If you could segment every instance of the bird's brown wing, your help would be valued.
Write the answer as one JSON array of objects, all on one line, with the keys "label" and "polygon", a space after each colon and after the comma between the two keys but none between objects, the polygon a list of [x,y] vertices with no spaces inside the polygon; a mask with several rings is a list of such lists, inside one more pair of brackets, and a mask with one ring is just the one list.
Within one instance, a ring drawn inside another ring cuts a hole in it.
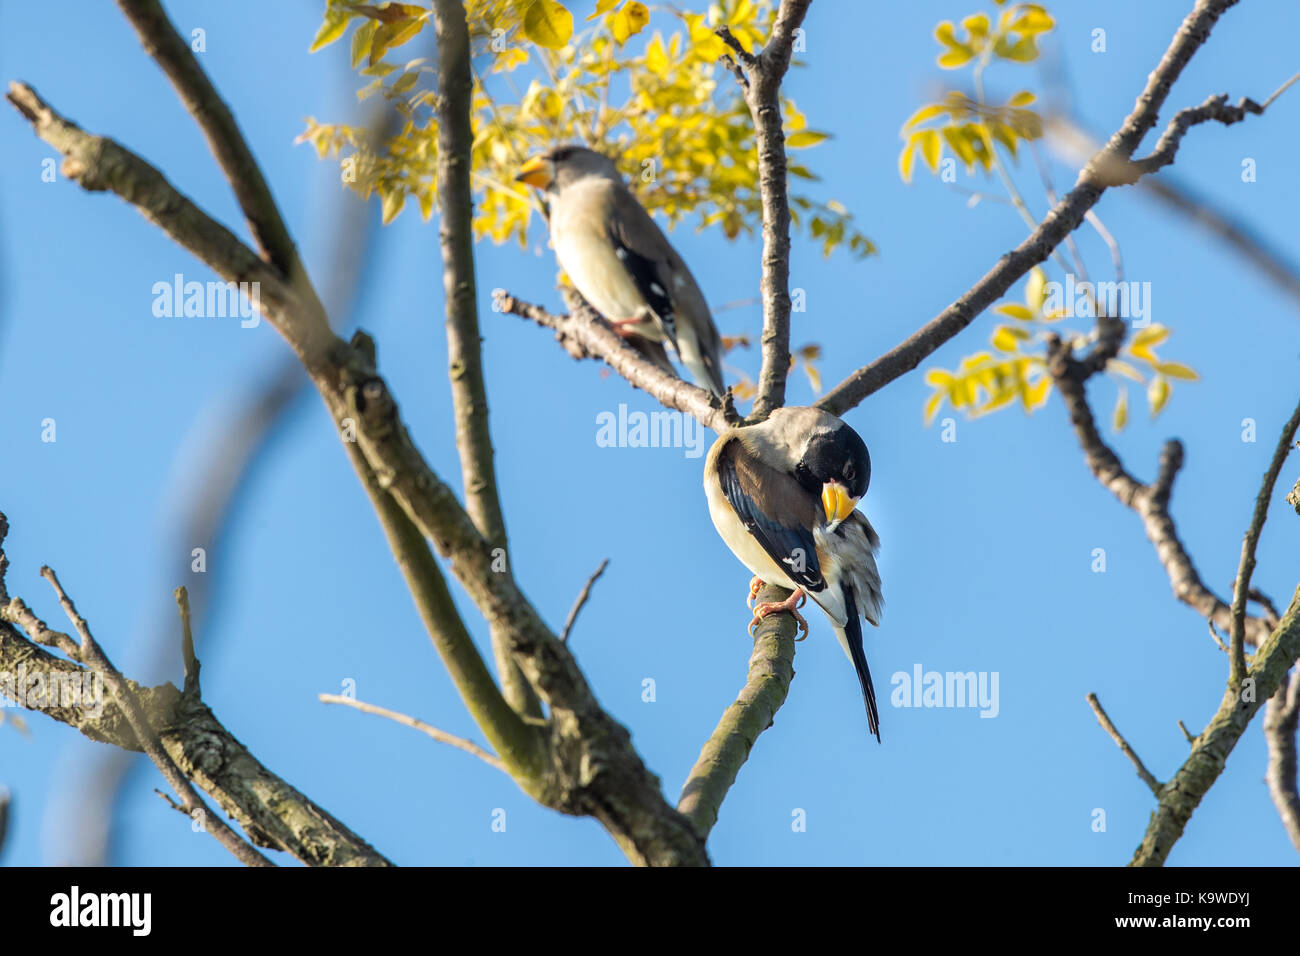
[{"label": "bird's brown wing", "polygon": [[747,448],[743,439],[738,436],[722,449],[717,466],[723,492],[738,517],[764,550],[785,572],[791,581],[808,592],[820,592],[826,587],[812,531],[817,519],[818,499],[800,486],[793,476],[765,464]]}]

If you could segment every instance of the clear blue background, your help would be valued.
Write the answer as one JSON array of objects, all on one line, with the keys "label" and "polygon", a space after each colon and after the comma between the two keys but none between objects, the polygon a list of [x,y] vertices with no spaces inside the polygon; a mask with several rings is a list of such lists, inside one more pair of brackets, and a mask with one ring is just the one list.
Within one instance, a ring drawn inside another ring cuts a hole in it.
[{"label": "clear blue background", "polygon": [[[791,697],[739,776],[708,844],[718,864],[1121,864],[1139,841],[1154,801],[1083,700],[1094,690],[1158,777],[1169,777],[1188,752],[1177,719],[1197,731],[1218,707],[1228,668],[1197,614],[1176,602],[1139,522],[1088,474],[1057,397],[1030,419],[1016,409],[958,425],[954,444],[920,421],[926,390],[920,371],[898,381],[846,416],[868,441],[876,468],[865,508],[881,534],[887,611],[867,650],[883,700],[895,671],[998,671],[1001,713],[883,708],[883,747],[868,738],[854,674],[820,618],[798,653]],[[151,285],[178,272],[205,282],[211,274],[118,199],[39,178],[50,149],[8,108],[0,110],[0,385],[0,506],[11,520],[9,588],[53,621],[59,613],[37,569],[51,563],[122,670],[139,675],[158,654],[147,641],[189,567],[174,541],[176,490],[197,458],[288,351],[269,325],[247,331],[231,320],[154,318]],[[227,536],[208,550],[216,600],[198,635],[206,702],[259,759],[402,864],[618,864],[624,859],[598,824],[539,808],[497,771],[400,726],[315,700],[355,679],[357,696],[478,738],[421,625],[323,406],[309,394],[298,401],[250,477]],[[746,572],[714,534],[700,488],[701,463],[675,450],[597,448],[596,414],[654,404],[594,363],[573,363],[541,329],[489,310],[494,286],[558,307],[553,260],[539,228],[531,249],[477,247],[485,361],[499,474],[518,581],[555,627],[600,559],[611,561],[570,642],[602,703],[624,724],[671,799],[746,673]],[[882,251],[862,264],[795,238],[791,284],[807,291],[793,340],[822,342],[827,385],[888,349],[962,293],[1026,233],[1009,206],[977,205],[923,173],[910,188],[897,177],[898,127],[947,77],[934,64],[933,24],[978,10],[976,2],[860,3],[818,1],[808,16],[806,66],[791,73],[787,90],[832,141],[805,155],[824,180],[813,194],[846,202]],[[1153,424],[1137,394],[1131,427],[1113,441],[1131,471],[1149,481],[1162,441],[1178,435],[1188,447],[1172,510],[1205,582],[1227,594],[1260,477],[1296,396],[1300,319],[1296,306],[1232,254],[1130,187],[1108,192],[1098,211],[1122,245],[1129,278],[1152,282],[1154,318],[1175,330],[1162,353],[1201,370]],[[319,282],[325,280],[338,170],[293,141],[308,114],[329,122],[358,116],[344,43],[308,56],[320,3],[168,2],[178,28],[207,31],[202,63],[235,113]],[[27,81],[67,116],[136,150],[241,236],[247,230],[198,130],[114,6],[84,2],[60,9],[2,0],[0,77]],[[443,478],[460,487],[448,393],[437,228],[409,212],[383,232],[358,319],[378,339],[380,364],[424,453]],[[1050,44],[1083,122],[1105,136],[1123,120],[1191,1],[1052,3],[1060,24]],[[1294,248],[1300,91],[1291,91],[1263,118],[1191,131],[1175,174],[1256,225],[1273,243]],[[27,715],[31,737],[0,727],[0,779],[16,797],[6,864],[78,859],[74,822],[86,783],[78,770],[100,747],[39,715]],[[1263,781],[1266,751],[1257,719],[1170,857],[1171,864],[1296,864]],[[1229,12],[1176,86],[1162,117],[1220,91],[1262,99],[1295,71],[1300,9],[1281,0],[1257,0]],[[150,792],[163,783],[150,765],[136,765],[119,807],[115,863],[228,865],[233,860]],[[757,295],[759,245],[681,228],[673,237],[715,304]],[[1264,532],[1256,583],[1285,605],[1297,580],[1297,519],[1279,504]],[[985,345],[995,319],[985,315],[923,366],[947,366]],[[992,97],[1044,86],[1038,67],[995,67],[987,77]],[[718,314],[723,334],[757,333],[761,315],[754,306]],[[1106,248],[1087,230],[1078,234],[1093,275],[1109,277]],[[1019,173],[1037,216],[1046,206],[1030,166]],[[1115,385],[1096,381],[1094,404],[1108,418]],[[469,626],[486,649],[486,628],[462,598]],[[805,379],[794,378],[791,402],[814,399]],[[57,443],[40,442],[43,418],[57,420]],[[1258,421],[1258,443],[1241,441],[1246,417]],[[1107,53],[1090,52],[1096,27],[1106,29]],[[1258,181],[1242,183],[1244,157],[1257,161]],[[1104,575],[1090,568],[1097,547],[1108,553]],[[1106,810],[1106,832],[1092,830],[1094,807]],[[642,702],[644,679],[656,681],[656,701]],[[491,829],[495,809],[506,810],[506,832]],[[728,357],[755,372],[755,353]],[[179,650],[164,677],[180,680]]]}]

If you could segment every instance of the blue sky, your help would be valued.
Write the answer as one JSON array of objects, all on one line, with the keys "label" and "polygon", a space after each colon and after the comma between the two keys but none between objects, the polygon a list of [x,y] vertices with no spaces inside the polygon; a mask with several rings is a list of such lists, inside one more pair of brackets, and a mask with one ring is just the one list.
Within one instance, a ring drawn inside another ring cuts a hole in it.
[{"label": "blue sky", "polygon": [[[927,389],[919,371],[896,382],[845,416],[870,445],[874,478],[864,506],[881,537],[886,613],[867,650],[882,702],[883,747],[868,737],[853,671],[821,618],[798,650],[792,694],[742,772],[708,844],[716,864],[1112,865],[1128,861],[1154,804],[1151,795],[1095,720],[1083,697],[1094,691],[1158,778],[1170,777],[1188,751],[1176,720],[1198,730],[1218,706],[1228,668],[1197,614],[1176,602],[1139,522],[1088,474],[1057,397],[1030,418],[1015,409],[958,425],[955,443],[921,423]],[[147,641],[190,562],[174,545],[176,488],[202,448],[288,351],[269,325],[153,316],[153,283],[211,275],[120,200],[39,176],[51,151],[12,110],[0,111],[0,378],[7,404],[0,418],[0,508],[11,518],[9,587],[52,620],[58,612],[37,569],[51,563],[118,666],[136,676],[158,655]],[[297,402],[248,479],[229,533],[208,551],[216,601],[198,636],[206,702],[259,759],[402,864],[619,864],[623,856],[597,824],[536,807],[508,778],[467,756],[384,720],[316,702],[352,679],[359,697],[480,739],[435,655],[321,402],[309,393]],[[489,311],[492,287],[558,307],[553,259],[539,230],[531,251],[481,244],[476,251],[493,433],[517,579],[556,628],[592,569],[611,560],[570,641],[591,683],[674,799],[702,744],[745,678],[747,572],[714,534],[700,487],[701,462],[676,449],[598,448],[597,415],[655,405],[594,363],[574,363],[532,324]],[[807,291],[793,340],[822,342],[828,385],[888,349],[964,291],[1026,233],[1009,206],[966,199],[924,174],[908,187],[897,177],[898,127],[945,78],[934,64],[933,24],[984,8],[978,3],[818,3],[809,14],[806,63],[786,85],[812,125],[835,136],[809,154],[818,197],[842,200],[881,250],[861,264],[795,237],[791,284]],[[1177,435],[1188,448],[1172,511],[1205,582],[1227,592],[1260,478],[1295,396],[1300,320],[1295,303],[1218,245],[1132,188],[1109,192],[1098,211],[1123,248],[1128,278],[1151,282],[1153,318],[1175,330],[1163,352],[1200,370],[1153,423],[1140,400],[1114,446],[1134,474],[1149,481],[1162,442]],[[357,115],[344,44],[308,56],[319,3],[168,2],[178,27],[207,31],[203,64],[233,109],[319,282],[328,265],[338,170],[292,142],[309,114],[325,120]],[[3,0],[0,65],[87,129],[113,136],[160,167],[179,188],[241,235],[247,231],[202,137],[115,7],[86,3],[55,19],[39,6]],[[382,233],[358,314],[417,441],[436,471],[459,488],[448,393],[437,228],[408,213]],[[1051,43],[1083,123],[1105,136],[1120,124],[1191,2],[1051,4],[1060,24]],[[1258,118],[1189,133],[1174,171],[1287,249],[1297,206],[1298,90]],[[68,859],[83,765],[101,747],[39,715],[28,715],[30,738],[0,727],[0,780],[16,797],[6,864]],[[1171,865],[1296,865],[1264,784],[1265,744],[1256,721],[1170,857]],[[1281,0],[1260,0],[1229,11],[1175,88],[1164,116],[1220,91],[1263,99],[1295,70],[1300,10]],[[163,784],[151,765],[136,766],[119,807],[115,863],[220,866],[234,861],[150,792]],[[672,237],[714,304],[757,295],[758,244],[685,228]],[[998,673],[999,712],[889,707],[891,675],[926,670]],[[1284,604],[1296,584],[1296,518],[1277,506],[1262,539],[1255,582]],[[948,366],[985,345],[995,319],[984,315],[922,367]],[[986,78],[992,96],[1043,86],[1037,69],[997,67]],[[718,314],[723,334],[757,333],[761,315],[752,306]],[[1110,258],[1092,232],[1078,235],[1092,272],[1106,277]],[[1046,206],[1032,167],[1018,171],[1037,216]],[[1095,407],[1108,415],[1115,385],[1094,382]],[[486,648],[486,627],[458,592],[472,631]],[[806,379],[794,378],[790,401],[813,401]],[[1242,442],[1242,419],[1258,421],[1258,442]],[[1256,160],[1257,181],[1242,182],[1242,159]],[[57,421],[57,441],[40,441],[45,418]],[[1106,573],[1092,572],[1094,548],[1106,549]],[[1107,52],[1090,51],[1097,27],[1106,30]],[[180,681],[179,650],[164,677]],[[756,355],[732,354],[753,373]]]}]

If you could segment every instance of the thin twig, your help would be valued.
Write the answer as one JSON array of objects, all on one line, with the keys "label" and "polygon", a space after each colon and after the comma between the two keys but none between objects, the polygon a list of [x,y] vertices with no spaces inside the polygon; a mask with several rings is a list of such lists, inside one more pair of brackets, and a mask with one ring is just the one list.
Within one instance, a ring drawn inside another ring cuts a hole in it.
[{"label": "thin twig", "polygon": [[1154,794],[1159,797],[1163,786],[1145,766],[1137,754],[1115,726],[1102,707],[1095,693],[1089,693],[1086,698],[1103,729],[1109,734],[1135,768],[1138,775]]},{"label": "thin twig", "polygon": [[503,773],[509,773],[503,761],[498,757],[472,741],[446,732],[416,718],[381,706],[365,703],[356,699],[334,694],[319,694],[318,699],[323,703],[347,706],[368,714],[380,716],[420,731],[435,740],[459,749],[476,757]]},{"label": "thin twig", "polygon": [[1284,427],[1268,470],[1265,475],[1255,502],[1254,511],[1243,541],[1241,557],[1234,588],[1231,612],[1230,645],[1230,670],[1232,684],[1239,687],[1247,672],[1244,656],[1246,603],[1256,562],[1256,550],[1277,480],[1300,427],[1300,402]]},{"label": "thin twig", "polygon": [[184,689],[186,694],[198,694],[200,690],[199,680],[200,672],[200,664],[195,654],[192,630],[192,618],[188,592],[185,586],[178,586],[173,592],[178,607],[182,628],[182,653],[185,674]]},{"label": "thin twig", "polygon": [[101,675],[117,701],[144,751],[156,765],[191,817],[200,812],[205,828],[239,860],[247,865],[269,867],[276,865],[240,836],[217,815],[212,813],[191,784],[162,746],[155,729],[151,726],[137,697],[92,636],[85,620],[78,612],[52,569],[45,565],[40,574],[49,581],[57,596],[61,606],[80,637],[79,645],[63,634],[58,642],[60,648]]},{"label": "thin twig", "polygon": [[570,633],[579,613],[589,599],[594,584],[604,572],[609,562],[607,557],[589,578],[574,603],[567,617],[560,636],[561,642],[567,642]]}]

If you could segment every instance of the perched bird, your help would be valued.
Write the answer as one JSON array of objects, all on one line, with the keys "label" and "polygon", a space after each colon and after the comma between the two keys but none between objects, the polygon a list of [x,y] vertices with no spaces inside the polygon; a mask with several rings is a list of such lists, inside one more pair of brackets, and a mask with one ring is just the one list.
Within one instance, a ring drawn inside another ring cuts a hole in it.
[{"label": "perched bird", "polygon": [[826,612],[839,641],[855,667],[865,702],[870,732],[880,739],[877,702],[864,651],[860,616],[878,626],[883,604],[880,578],[874,556],[880,539],[857,506],[870,484],[870,461],[867,448],[860,436],[842,420],[815,407],[778,408],[763,423],[727,430],[715,441],[706,459],[704,483],[710,514],[717,530],[732,552],[756,575],[750,590],[751,600],[766,581],[794,591],[786,602],[758,604],[750,628],[771,613],[792,612],[806,635],[808,626],[796,609],[809,597]]},{"label": "perched bird", "polygon": [[698,383],[721,397],[724,391],[720,359],[720,338],[703,296],[690,271],[646,210],[641,206],[609,158],[584,147],[562,146],[526,161],[515,179],[546,191],[549,201],[549,225],[557,259],[579,293],[626,338],[669,343]]}]

